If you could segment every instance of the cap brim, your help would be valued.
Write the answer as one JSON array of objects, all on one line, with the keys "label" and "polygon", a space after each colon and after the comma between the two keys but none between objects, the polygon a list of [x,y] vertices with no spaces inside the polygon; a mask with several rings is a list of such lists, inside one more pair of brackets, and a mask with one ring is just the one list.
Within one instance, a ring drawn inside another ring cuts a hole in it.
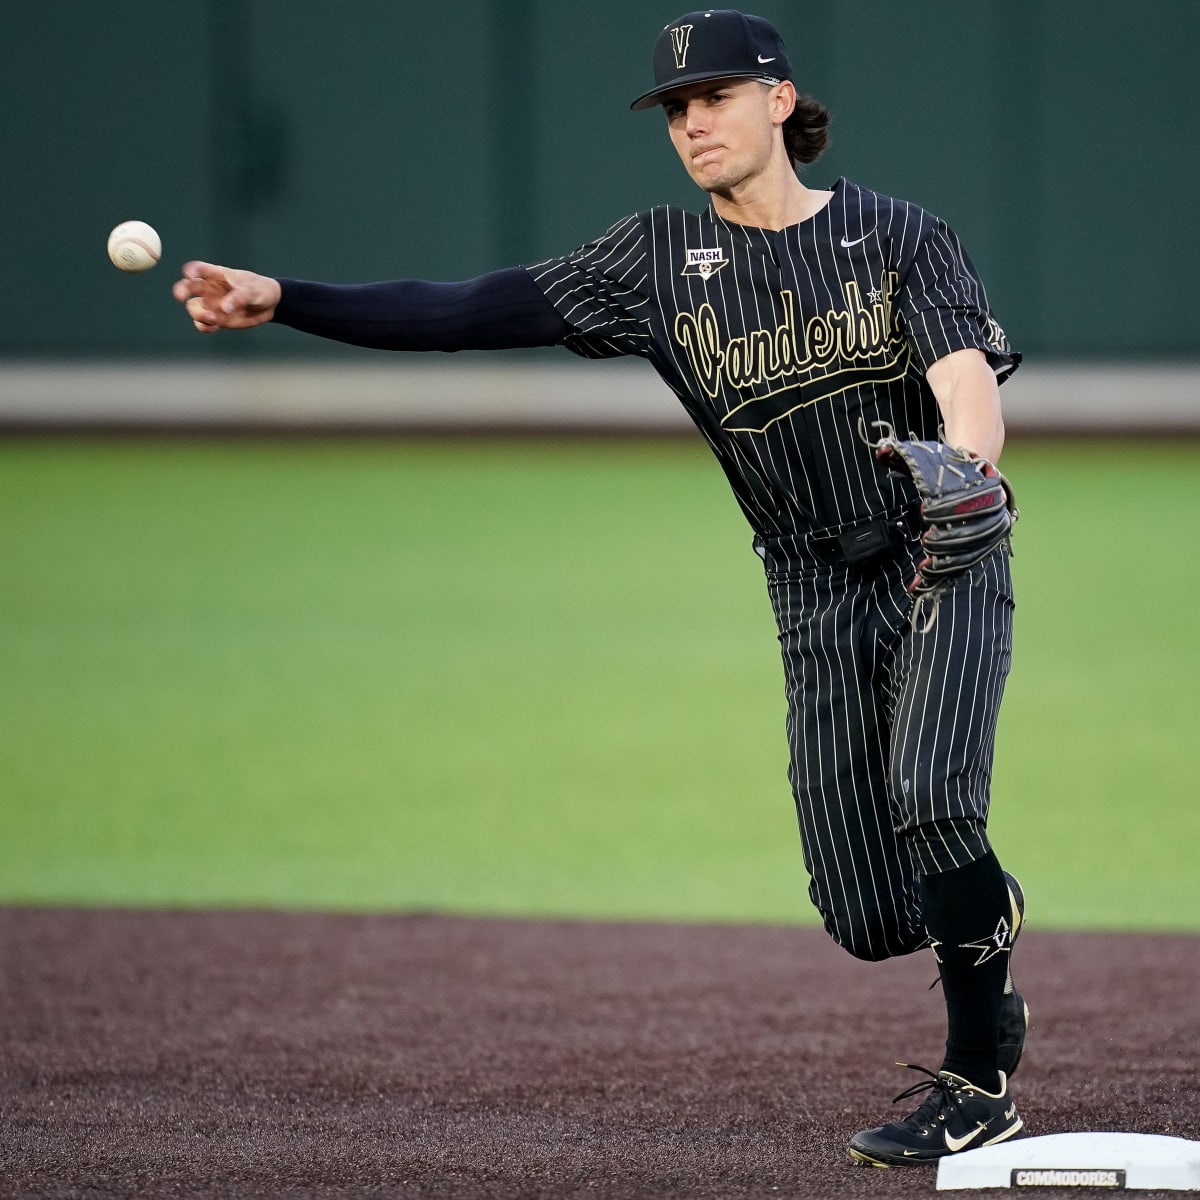
[{"label": "cap brim", "polygon": [[723,79],[753,79],[766,83],[774,84],[782,81],[779,77],[760,73],[731,73],[727,71],[709,71],[682,76],[665,85],[656,88],[635,99],[629,107],[634,111],[641,111],[649,109],[659,104],[665,95],[680,88],[698,83]]}]

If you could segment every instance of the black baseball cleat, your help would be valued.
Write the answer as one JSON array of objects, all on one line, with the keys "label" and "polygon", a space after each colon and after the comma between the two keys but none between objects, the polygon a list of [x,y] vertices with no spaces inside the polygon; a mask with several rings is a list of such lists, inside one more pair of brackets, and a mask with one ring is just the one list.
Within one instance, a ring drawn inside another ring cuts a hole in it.
[{"label": "black baseball cleat", "polygon": [[1025,902],[1023,890],[1016,878],[1006,871],[1004,876],[1008,886],[1012,913],[1012,924],[1010,938],[1009,968],[1002,1001],[997,1066],[1005,1075],[1011,1077],[1016,1071],[1022,1056],[1029,1020],[1029,1009],[1021,993],[1014,988],[1011,966],[1012,950],[1024,924]]},{"label": "black baseball cleat", "polygon": [[954,1153],[984,1147],[1024,1136],[1024,1125],[1008,1093],[1007,1078],[1002,1074],[999,1094],[989,1093],[950,1072],[943,1071],[936,1074],[921,1067],[910,1067],[931,1076],[898,1094],[893,1103],[927,1090],[930,1094],[911,1115],[902,1121],[859,1132],[849,1141],[849,1156],[856,1164],[877,1167],[928,1165]]}]

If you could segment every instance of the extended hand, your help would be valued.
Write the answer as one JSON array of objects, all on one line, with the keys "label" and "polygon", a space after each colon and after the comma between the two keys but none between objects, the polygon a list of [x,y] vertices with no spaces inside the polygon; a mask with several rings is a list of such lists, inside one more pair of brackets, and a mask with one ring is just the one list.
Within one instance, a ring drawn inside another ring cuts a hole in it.
[{"label": "extended hand", "polygon": [[203,333],[214,333],[221,329],[247,329],[269,322],[273,317],[281,295],[280,285],[275,279],[243,270],[232,269],[204,262],[192,261],[184,265],[182,278],[173,285],[173,296],[184,305],[196,329]]}]

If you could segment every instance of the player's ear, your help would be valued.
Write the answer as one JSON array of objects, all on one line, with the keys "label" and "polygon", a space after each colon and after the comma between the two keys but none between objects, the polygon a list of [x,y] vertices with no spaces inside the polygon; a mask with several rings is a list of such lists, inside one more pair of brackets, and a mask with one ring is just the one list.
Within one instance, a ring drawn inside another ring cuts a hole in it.
[{"label": "player's ear", "polygon": [[797,94],[794,84],[790,81],[783,81],[771,88],[770,107],[772,122],[777,125],[782,125],[791,115],[795,108],[797,100]]}]

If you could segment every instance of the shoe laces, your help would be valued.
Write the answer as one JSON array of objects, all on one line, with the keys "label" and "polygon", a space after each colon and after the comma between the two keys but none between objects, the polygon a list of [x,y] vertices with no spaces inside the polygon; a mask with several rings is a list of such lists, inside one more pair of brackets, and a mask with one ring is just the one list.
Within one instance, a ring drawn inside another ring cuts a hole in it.
[{"label": "shoe laces", "polygon": [[919,1065],[904,1063],[896,1063],[901,1067],[922,1072],[929,1077],[910,1086],[893,1098],[892,1104],[914,1097],[927,1090],[930,1094],[903,1123],[918,1126],[930,1126],[937,1120],[943,1108],[949,1103],[965,1121],[966,1117],[957,1095],[960,1087],[956,1082],[945,1076]]}]

